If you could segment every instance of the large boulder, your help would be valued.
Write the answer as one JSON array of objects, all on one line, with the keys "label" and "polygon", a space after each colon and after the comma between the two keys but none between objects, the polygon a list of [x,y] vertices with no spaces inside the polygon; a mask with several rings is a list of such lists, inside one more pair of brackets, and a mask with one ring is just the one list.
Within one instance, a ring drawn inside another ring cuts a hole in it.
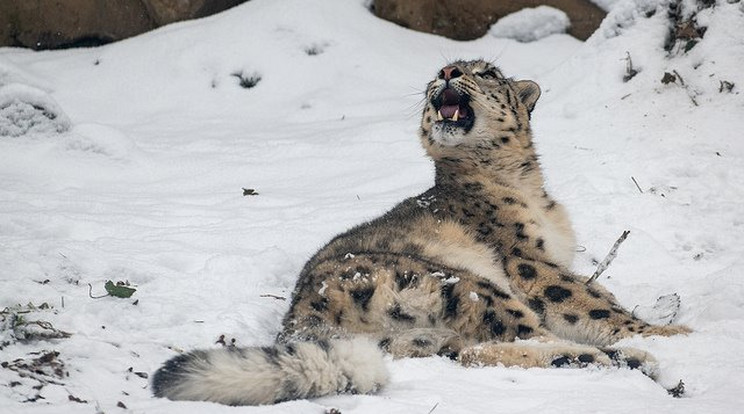
[{"label": "large boulder", "polygon": [[525,8],[531,8],[543,5],[550,6],[561,10],[567,14],[572,24],[568,33],[581,40],[586,40],[599,26],[606,13],[599,7],[587,0],[374,0],[372,9],[377,16],[413,30],[437,34],[457,40],[473,40],[486,34],[490,26],[502,17]]},{"label": "large boulder", "polygon": [[77,0],[54,1],[0,1],[0,46],[11,46],[32,48],[36,50],[99,45],[133,36],[173,22],[202,17],[216,13],[246,1],[247,0],[151,0],[129,1]]}]

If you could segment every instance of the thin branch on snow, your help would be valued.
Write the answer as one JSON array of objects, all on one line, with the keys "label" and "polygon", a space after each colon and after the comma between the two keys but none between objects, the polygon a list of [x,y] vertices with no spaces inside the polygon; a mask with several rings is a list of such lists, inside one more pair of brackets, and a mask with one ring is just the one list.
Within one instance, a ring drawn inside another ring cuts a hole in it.
[{"label": "thin branch on snow", "polygon": [[698,102],[696,100],[694,95],[697,94],[695,91],[690,89],[689,85],[687,85],[681,75],[675,70],[672,70],[673,74],[679,79],[680,85],[687,93],[691,101],[695,106],[699,106]]},{"label": "thin branch on snow", "polygon": [[282,300],[283,301],[287,299],[284,297],[272,294],[261,294],[260,297],[267,298],[273,298],[278,300]]},{"label": "thin branch on snow", "polygon": [[625,230],[620,237],[616,241],[607,255],[598,266],[597,270],[594,273],[586,282],[585,284],[588,285],[594,281],[608,268],[611,263],[617,256],[617,251],[619,247],[626,239],[630,232],[629,230]]},{"label": "thin branch on snow", "polygon": [[639,192],[643,194],[643,191],[637,181],[632,175],[631,177],[632,181],[633,181],[637,188],[638,188]]},{"label": "thin branch on snow", "polygon": [[89,287],[89,291],[88,293],[90,298],[94,299],[98,299],[110,296],[108,293],[104,295],[98,296],[93,296],[92,291],[92,286],[89,282],[88,287]]}]

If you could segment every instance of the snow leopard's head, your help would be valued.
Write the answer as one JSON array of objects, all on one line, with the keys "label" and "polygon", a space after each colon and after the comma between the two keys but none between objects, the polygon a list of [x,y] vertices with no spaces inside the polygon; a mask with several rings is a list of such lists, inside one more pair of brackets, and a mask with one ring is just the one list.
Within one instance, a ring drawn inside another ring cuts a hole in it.
[{"label": "snow leopard's head", "polygon": [[446,153],[448,148],[490,147],[495,148],[502,145],[508,144],[510,140],[529,138],[529,122],[530,114],[540,94],[540,88],[536,83],[528,80],[516,81],[505,77],[497,67],[490,63],[482,60],[457,61],[446,66],[439,71],[435,79],[429,82],[426,92],[426,100],[421,123],[421,136],[423,144],[429,154],[435,157],[442,151]]}]

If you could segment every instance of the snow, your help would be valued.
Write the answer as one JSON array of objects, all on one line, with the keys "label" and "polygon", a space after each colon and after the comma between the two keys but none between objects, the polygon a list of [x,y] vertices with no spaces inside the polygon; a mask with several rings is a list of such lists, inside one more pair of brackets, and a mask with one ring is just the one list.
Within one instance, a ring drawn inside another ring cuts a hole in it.
[{"label": "snow", "polygon": [[[236,412],[234,408],[199,402],[173,402],[151,397],[146,377],[177,351],[214,346],[220,336],[244,346],[270,344],[280,326],[296,276],[306,260],[332,236],[431,186],[434,172],[415,138],[423,86],[449,58],[493,58],[508,75],[537,81],[544,91],[533,115],[535,137],[550,191],[569,208],[581,246],[574,269],[589,275],[623,229],[632,232],[600,280],[626,307],[653,306],[659,296],[677,293],[683,304],[675,320],[695,330],[687,337],[627,339],[621,343],[653,352],[661,364],[658,384],[635,371],[611,369],[555,370],[504,368],[464,368],[442,357],[388,361],[391,384],[377,395],[341,395],[238,410],[253,413],[319,413],[332,406],[344,413],[401,413],[552,412],[733,413],[741,408],[744,377],[744,250],[742,243],[744,186],[744,99],[740,91],[744,83],[744,3],[723,1],[698,15],[698,22],[710,25],[703,40],[687,53],[664,51],[666,9],[652,0],[606,2],[613,8],[598,32],[584,44],[560,33],[527,44],[490,36],[464,43],[411,31],[373,17],[361,0],[254,0],[216,16],[178,24],[100,48],[44,52],[0,48],[0,91],[17,109],[0,113],[2,123],[36,105],[57,115],[55,119],[30,111],[33,126],[19,133],[5,131],[0,138],[0,307],[48,303],[52,308],[23,315],[72,334],[71,338],[9,344],[0,351],[0,362],[35,358],[32,352],[56,350],[69,375],[40,389],[42,399],[29,403],[36,382],[0,368],[0,406],[4,413],[120,412],[119,402],[133,412]],[[88,297],[103,294],[106,280],[127,281],[138,290],[130,299]],[[664,391],[684,380],[685,396],[675,400]],[[255,87],[243,88],[236,74],[261,76]],[[662,75],[675,72],[685,81],[661,84]],[[624,83],[628,55],[637,74]],[[735,84],[731,93],[719,92],[722,80]],[[243,196],[243,188],[255,189],[258,195]]]},{"label": "snow", "polygon": [[50,134],[65,132],[70,128],[70,121],[53,99],[48,96],[44,91],[22,84],[13,83],[8,85],[0,86],[0,136],[17,137],[25,135]]},{"label": "snow", "polygon": [[491,26],[488,33],[494,37],[515,39],[520,42],[530,42],[541,39],[554,34],[565,33],[570,26],[570,21],[566,13],[558,9],[548,6],[539,6],[535,8],[525,8],[521,10],[503,17]]}]

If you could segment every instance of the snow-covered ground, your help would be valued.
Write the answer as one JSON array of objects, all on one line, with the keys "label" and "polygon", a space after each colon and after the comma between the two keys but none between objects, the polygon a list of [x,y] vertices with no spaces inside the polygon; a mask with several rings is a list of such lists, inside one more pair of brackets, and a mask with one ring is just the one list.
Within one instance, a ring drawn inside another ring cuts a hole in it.
[{"label": "snow-covered ground", "polygon": [[[225,13],[168,27],[105,47],[51,52],[0,49],[0,307],[21,311],[47,303],[51,308],[21,314],[26,322],[40,320],[72,335],[67,339],[21,342],[8,330],[10,309],[5,311],[0,347],[0,410],[4,413],[184,413],[322,413],[332,406],[344,413],[736,413],[744,401],[744,104],[744,2],[725,0],[697,15],[699,24],[709,27],[703,40],[688,52],[665,53],[666,8],[653,0],[617,1],[599,31],[585,43],[557,34],[528,44],[490,36],[464,43],[411,31],[373,17],[362,0],[253,0]],[[388,361],[392,383],[378,395],[341,396],[238,409],[202,402],[175,402],[151,397],[146,376],[179,350],[213,346],[221,335],[239,345],[269,345],[278,331],[299,268],[332,235],[379,214],[432,184],[432,168],[416,139],[422,88],[448,59],[479,57],[495,60],[508,75],[538,81],[544,92],[533,115],[536,142],[551,191],[570,209],[581,247],[574,269],[590,274],[623,229],[632,232],[601,281],[628,307],[652,305],[659,295],[677,292],[683,300],[677,320],[696,331],[685,338],[633,338],[623,343],[654,352],[662,368],[658,385],[635,370],[465,368],[441,357]],[[34,374],[52,382],[35,391],[40,382],[17,373],[45,352],[56,351],[39,364],[47,369],[58,360],[62,376]],[[104,294],[105,281],[126,281],[137,290],[131,298],[90,298]],[[683,398],[672,398],[665,392],[683,379],[686,389]],[[628,55],[637,74],[624,83]],[[665,71],[677,81],[662,84]],[[259,193],[244,197],[243,188]]]}]

